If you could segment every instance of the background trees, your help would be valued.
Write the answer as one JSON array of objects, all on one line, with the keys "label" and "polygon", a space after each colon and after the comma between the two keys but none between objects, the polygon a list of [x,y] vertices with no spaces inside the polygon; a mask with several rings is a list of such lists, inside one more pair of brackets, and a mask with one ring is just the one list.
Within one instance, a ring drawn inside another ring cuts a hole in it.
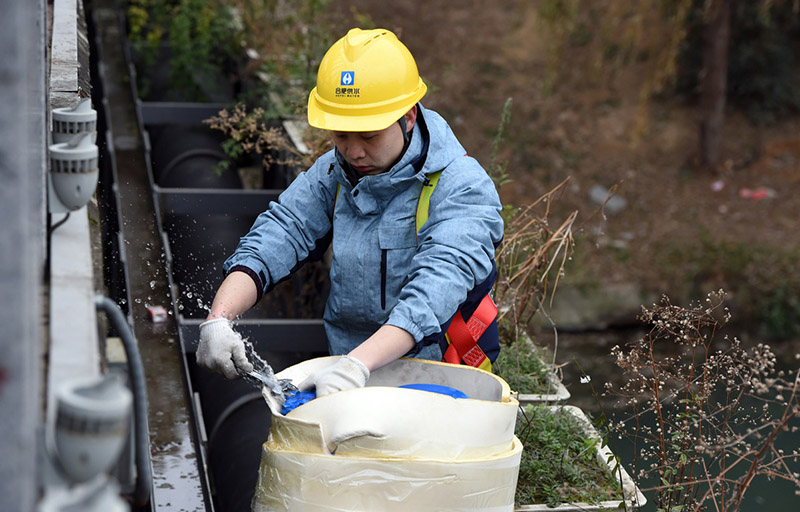
[{"label": "background trees", "polygon": [[[541,8],[542,17],[555,39],[551,44],[558,55],[566,45],[588,45],[595,56],[595,63],[609,79],[625,67],[635,65],[648,67],[640,94],[642,107],[640,129],[645,130],[647,117],[646,110],[654,96],[679,94],[697,107],[699,131],[696,163],[705,169],[716,170],[722,159],[721,149],[726,109],[731,105],[746,112],[753,122],[765,123],[800,112],[800,82],[797,70],[800,54],[794,38],[800,28],[800,5],[797,1],[765,0],[642,0],[634,2],[584,2],[577,0],[547,0]],[[557,58],[552,60],[560,66],[570,64]]]}]

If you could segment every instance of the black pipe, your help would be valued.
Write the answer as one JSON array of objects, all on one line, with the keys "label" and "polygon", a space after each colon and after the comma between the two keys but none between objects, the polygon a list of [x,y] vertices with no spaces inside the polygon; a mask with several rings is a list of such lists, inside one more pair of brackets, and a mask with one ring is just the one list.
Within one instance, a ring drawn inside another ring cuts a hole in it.
[{"label": "black pipe", "polygon": [[152,490],[152,478],[149,445],[149,433],[147,415],[147,395],[144,369],[136,340],[118,305],[108,298],[97,294],[95,298],[95,309],[104,311],[112,324],[119,334],[126,352],[129,376],[133,394],[135,449],[136,473],[136,482],[132,497],[135,504],[141,506],[149,503]]}]

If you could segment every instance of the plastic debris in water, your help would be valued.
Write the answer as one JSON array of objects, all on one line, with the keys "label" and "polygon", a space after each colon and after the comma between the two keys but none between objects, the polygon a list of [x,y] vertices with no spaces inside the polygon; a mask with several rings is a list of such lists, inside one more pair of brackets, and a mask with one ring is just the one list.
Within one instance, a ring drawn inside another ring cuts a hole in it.
[{"label": "plastic debris in water", "polygon": [[765,187],[754,189],[744,188],[740,188],[739,195],[741,198],[753,200],[757,201],[774,197],[776,194],[775,190]]},{"label": "plastic debris in water", "polygon": [[160,306],[148,306],[147,309],[150,320],[153,323],[161,323],[167,321],[167,313],[164,307]]}]

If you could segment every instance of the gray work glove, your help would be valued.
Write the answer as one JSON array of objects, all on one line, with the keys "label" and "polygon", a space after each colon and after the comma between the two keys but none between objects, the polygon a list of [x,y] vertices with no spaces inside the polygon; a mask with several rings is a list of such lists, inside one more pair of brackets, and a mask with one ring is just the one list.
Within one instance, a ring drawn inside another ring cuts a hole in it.
[{"label": "gray work glove", "polygon": [[370,373],[369,369],[358,359],[348,355],[344,355],[335,364],[311,374],[301,382],[298,388],[302,391],[307,391],[315,387],[317,397],[323,396],[340,391],[364,387],[369,377]]},{"label": "gray work glove", "polygon": [[200,340],[196,356],[198,365],[212,371],[222,374],[229,379],[240,377],[240,372],[245,373],[253,371],[253,365],[248,361],[243,340],[240,334],[234,331],[229,320],[221,317],[203,322],[200,326]]}]

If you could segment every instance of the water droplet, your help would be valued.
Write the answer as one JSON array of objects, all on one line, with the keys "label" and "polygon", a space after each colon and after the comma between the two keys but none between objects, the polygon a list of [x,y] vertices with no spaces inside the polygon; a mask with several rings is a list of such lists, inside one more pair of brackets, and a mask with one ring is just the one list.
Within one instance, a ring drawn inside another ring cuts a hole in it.
[{"label": "water droplet", "polygon": [[153,289],[155,288],[155,284],[156,284],[155,280],[151,280],[149,283],[149,284],[152,290]]}]

